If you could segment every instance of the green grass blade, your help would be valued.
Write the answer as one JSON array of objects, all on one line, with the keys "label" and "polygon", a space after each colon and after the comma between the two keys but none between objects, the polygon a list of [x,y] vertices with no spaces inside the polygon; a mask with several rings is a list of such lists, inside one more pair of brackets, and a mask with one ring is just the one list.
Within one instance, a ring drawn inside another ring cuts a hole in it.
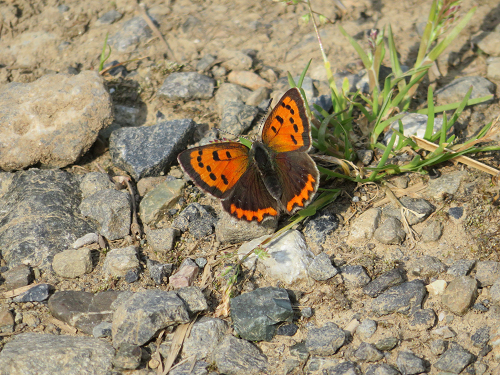
[{"label": "green grass blade", "polygon": [[[112,51],[110,46],[107,44],[108,38],[109,33],[107,31],[105,38],[105,39],[101,53],[100,60],[99,68],[99,72],[103,70],[104,65],[106,61],[109,57],[110,56]],[[107,56],[106,55],[106,50],[108,46],[109,48],[109,52]]]},{"label": "green grass blade", "polygon": [[[384,166],[388,159],[390,154],[391,153],[397,136],[396,132],[393,132],[393,133],[389,142],[384,152],[384,153],[377,166],[378,168],[382,168]],[[377,176],[378,173],[374,171],[369,177],[369,181],[374,181]]]},{"label": "green grass blade", "polygon": [[388,45],[390,56],[391,66],[395,76],[397,77],[401,75],[402,71],[400,65],[397,54],[397,51],[395,43],[391,25],[389,25],[388,30],[387,39],[388,37]]},{"label": "green grass blade", "polygon": [[289,84],[290,87],[293,88],[297,87],[297,85],[294,80],[289,71],[287,74],[287,76]]},{"label": "green grass blade", "polygon": [[[459,107],[461,103],[462,102],[458,102],[454,103],[451,103],[446,105],[438,106],[434,107],[434,113],[438,113],[446,111],[453,110]],[[493,99],[494,95],[488,95],[482,97],[468,100],[466,106],[471,106],[473,105],[482,103],[490,100]],[[424,108],[417,111],[416,112],[416,113],[428,115],[428,108]]]},{"label": "green grass blade", "polygon": [[429,140],[432,135],[434,131],[434,116],[435,112],[434,111],[433,94],[433,90],[431,86],[429,86],[428,89],[427,104],[428,102],[428,117],[426,129],[424,136],[424,140]]},{"label": "green grass blade", "polygon": [[312,59],[310,59],[305,68],[302,72],[299,78],[299,80],[297,85],[298,87],[302,87],[302,84],[306,75],[307,71],[309,68],[312,61]]}]

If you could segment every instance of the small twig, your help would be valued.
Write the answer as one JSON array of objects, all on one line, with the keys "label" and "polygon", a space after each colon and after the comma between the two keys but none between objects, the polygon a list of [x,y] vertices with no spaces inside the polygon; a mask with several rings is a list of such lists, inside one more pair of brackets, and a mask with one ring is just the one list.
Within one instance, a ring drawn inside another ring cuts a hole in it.
[{"label": "small twig", "polygon": [[129,63],[142,60],[151,57],[149,56],[145,56],[143,57],[137,58],[125,61],[108,67],[104,69],[99,72],[100,75],[104,75],[105,74],[112,69]]},{"label": "small twig", "polygon": [[167,58],[173,59],[176,57],[175,56],[168,43],[154,23],[147,14],[146,10],[146,6],[143,2],[139,3],[139,9],[142,16],[152,30],[160,39],[165,46],[166,49],[168,53],[167,54]]}]

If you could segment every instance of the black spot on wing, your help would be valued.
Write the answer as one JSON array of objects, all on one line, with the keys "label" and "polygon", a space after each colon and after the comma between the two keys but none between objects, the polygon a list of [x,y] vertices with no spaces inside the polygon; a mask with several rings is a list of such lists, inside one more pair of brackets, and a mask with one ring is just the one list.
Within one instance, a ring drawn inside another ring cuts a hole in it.
[{"label": "black spot on wing", "polygon": [[198,165],[200,168],[204,168],[204,164],[201,162],[199,162]]},{"label": "black spot on wing", "polygon": [[273,126],[271,126],[271,130],[275,133],[277,133],[277,129]]},{"label": "black spot on wing", "polygon": [[228,159],[231,159],[232,157],[229,151],[226,151],[226,155]]},{"label": "black spot on wing", "polygon": [[278,115],[277,117],[276,115],[276,119],[282,126],[284,122],[284,119]]},{"label": "black spot on wing", "polygon": [[294,136],[295,135],[291,135],[291,138],[294,144],[297,145],[298,142],[297,141]]},{"label": "black spot on wing", "polygon": [[221,175],[221,178],[222,180],[225,185],[228,185],[228,181],[225,175]]},{"label": "black spot on wing", "polygon": [[215,175],[216,174],[210,173],[209,177],[214,181],[217,179]]},{"label": "black spot on wing", "polygon": [[212,171],[210,165],[206,165],[208,166],[206,168],[208,172],[211,172]]},{"label": "black spot on wing", "polygon": [[218,151],[213,151],[213,159],[216,161],[220,161],[219,154],[218,156]]},{"label": "black spot on wing", "polygon": [[295,132],[298,132],[299,130],[297,124],[294,124],[293,127]]}]

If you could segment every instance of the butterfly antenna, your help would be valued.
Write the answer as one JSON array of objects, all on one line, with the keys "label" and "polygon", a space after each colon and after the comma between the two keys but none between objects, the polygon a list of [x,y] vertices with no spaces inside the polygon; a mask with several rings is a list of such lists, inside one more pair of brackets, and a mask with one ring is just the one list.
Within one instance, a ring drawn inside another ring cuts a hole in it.
[{"label": "butterfly antenna", "polygon": [[[219,132],[219,136],[221,133],[234,137],[234,139],[239,139],[237,138],[242,137],[246,139],[246,137],[242,135],[237,135],[222,129],[214,127],[213,130],[217,130]],[[220,139],[216,141],[230,141],[230,139],[223,137]]]}]

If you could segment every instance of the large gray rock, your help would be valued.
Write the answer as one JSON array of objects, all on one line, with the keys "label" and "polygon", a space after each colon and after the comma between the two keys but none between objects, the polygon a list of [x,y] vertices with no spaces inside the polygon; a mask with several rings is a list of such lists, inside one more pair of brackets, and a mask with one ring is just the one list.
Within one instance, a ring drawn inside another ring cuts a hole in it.
[{"label": "large gray rock", "polygon": [[90,232],[95,232],[95,226],[78,213],[78,208],[81,199],[76,178],[67,172],[56,170],[44,170],[32,169],[9,174],[9,178],[4,179],[0,177],[0,242],[2,246],[2,257],[10,267],[23,263],[38,264],[44,269],[49,268],[55,254],[68,248],[78,238]]},{"label": "large gray rock", "polygon": [[104,341],[98,339],[86,337],[74,337],[59,335],[25,333],[15,336],[13,340],[6,344],[0,354],[0,375],[25,375],[48,374],[83,375],[108,375],[112,369],[112,361],[114,354],[114,350],[112,346]]},{"label": "large gray rock", "polygon": [[220,372],[229,375],[242,375],[265,374],[267,373],[268,361],[266,356],[260,352],[260,350],[252,344],[244,340],[238,339],[231,335],[226,335],[219,346],[215,354],[215,361]]},{"label": "large gray rock", "polygon": [[87,152],[96,139],[99,131],[112,120],[112,104],[102,79],[96,71],[84,71],[77,75],[55,74],[48,74],[31,83],[12,83],[2,86],[0,92],[0,169],[11,171],[25,168],[38,163],[44,167],[64,167],[74,162]]}]

